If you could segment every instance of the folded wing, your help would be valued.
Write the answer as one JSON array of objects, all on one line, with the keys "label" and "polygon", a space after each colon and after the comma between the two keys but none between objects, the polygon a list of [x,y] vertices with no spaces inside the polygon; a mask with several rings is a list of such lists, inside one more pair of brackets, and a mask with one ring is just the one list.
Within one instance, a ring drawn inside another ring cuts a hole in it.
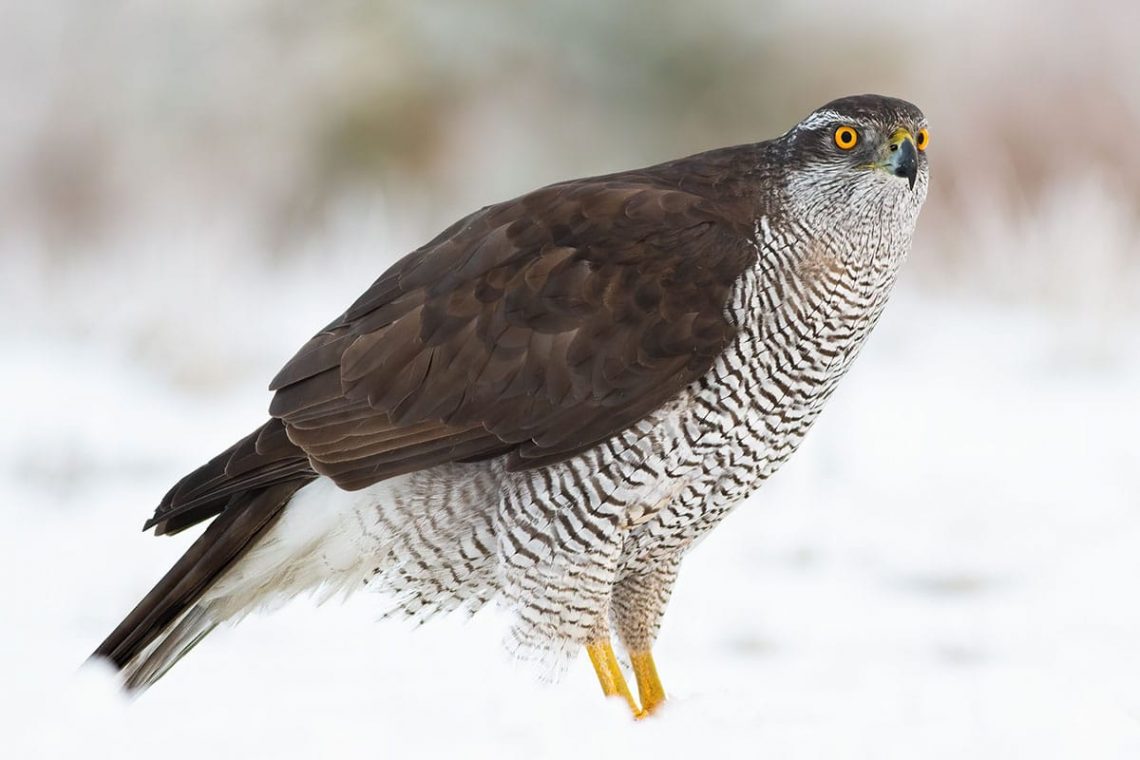
[{"label": "folded wing", "polygon": [[734,334],[725,309],[732,286],[755,253],[717,204],[635,175],[555,185],[470,215],[392,267],[341,316],[302,347],[273,380],[272,422],[221,456],[226,461],[178,484],[151,522],[172,531],[217,513],[230,493],[292,478],[325,475],[352,491],[399,474],[443,463],[507,455],[507,467],[519,469],[557,461],[589,448],[643,418],[706,372]]}]

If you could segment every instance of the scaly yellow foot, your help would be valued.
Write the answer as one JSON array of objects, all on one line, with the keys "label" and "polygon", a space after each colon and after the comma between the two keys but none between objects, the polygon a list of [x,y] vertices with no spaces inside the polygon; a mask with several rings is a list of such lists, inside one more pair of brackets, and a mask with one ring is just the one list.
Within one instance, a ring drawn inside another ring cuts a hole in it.
[{"label": "scaly yellow foot", "polygon": [[635,717],[641,717],[642,713],[634,699],[615,656],[611,645],[608,639],[602,639],[587,643],[587,651],[595,670],[605,696],[621,696],[625,700]]},{"label": "scaly yellow foot", "polygon": [[641,652],[631,652],[630,657],[635,675],[643,711],[637,717],[643,717],[652,713],[665,701],[666,695],[657,673],[651,651],[646,650]]}]

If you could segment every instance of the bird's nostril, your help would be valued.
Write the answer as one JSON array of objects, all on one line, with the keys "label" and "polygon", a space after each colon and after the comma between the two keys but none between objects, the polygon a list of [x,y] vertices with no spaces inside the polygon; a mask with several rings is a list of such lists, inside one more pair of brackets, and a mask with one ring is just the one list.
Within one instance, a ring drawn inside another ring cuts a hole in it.
[{"label": "bird's nostril", "polygon": [[892,143],[890,147],[891,152],[896,152],[899,148],[899,144],[896,143]]}]

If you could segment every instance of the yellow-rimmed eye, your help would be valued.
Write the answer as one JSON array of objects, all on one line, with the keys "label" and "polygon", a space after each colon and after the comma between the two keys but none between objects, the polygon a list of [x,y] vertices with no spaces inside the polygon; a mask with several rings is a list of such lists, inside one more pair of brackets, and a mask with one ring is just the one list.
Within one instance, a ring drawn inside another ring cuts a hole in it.
[{"label": "yellow-rimmed eye", "polygon": [[858,143],[858,133],[853,127],[847,126],[841,126],[835,131],[834,138],[835,143],[841,150],[850,150]]},{"label": "yellow-rimmed eye", "polygon": [[929,136],[927,128],[921,128],[916,137],[916,146],[919,151],[924,151],[929,143]]}]

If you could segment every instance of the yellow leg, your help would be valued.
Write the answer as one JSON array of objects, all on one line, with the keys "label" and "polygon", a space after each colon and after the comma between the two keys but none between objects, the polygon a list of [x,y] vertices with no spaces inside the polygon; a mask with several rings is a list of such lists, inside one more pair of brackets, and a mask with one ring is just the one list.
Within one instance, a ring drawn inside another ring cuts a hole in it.
[{"label": "yellow leg", "polygon": [[630,656],[643,709],[641,717],[652,713],[664,702],[666,697],[664,689],[659,679],[651,651],[646,650],[641,652],[631,652]]},{"label": "yellow leg", "polygon": [[615,656],[611,645],[608,639],[600,639],[587,644],[587,651],[595,670],[605,696],[620,696],[624,698],[635,717],[641,717],[642,711],[638,708]]}]

